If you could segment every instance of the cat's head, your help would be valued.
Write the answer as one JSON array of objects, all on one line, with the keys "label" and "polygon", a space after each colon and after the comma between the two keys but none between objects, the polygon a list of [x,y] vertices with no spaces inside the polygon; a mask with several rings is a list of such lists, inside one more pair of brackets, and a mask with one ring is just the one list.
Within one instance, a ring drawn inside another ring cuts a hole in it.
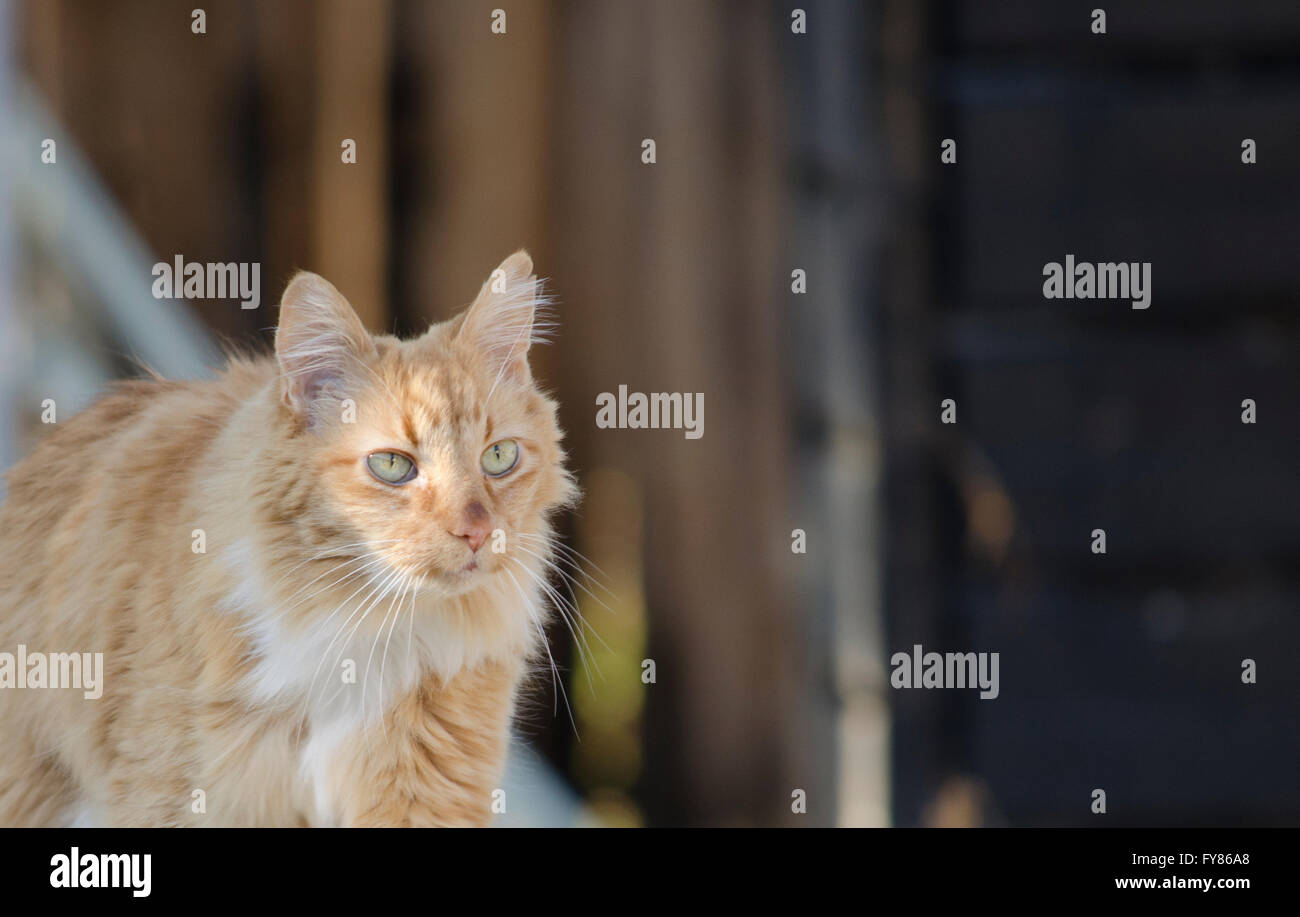
[{"label": "cat's head", "polygon": [[535,385],[528,361],[529,348],[550,328],[541,316],[541,288],[527,253],[520,251],[506,259],[492,274],[469,309],[412,340],[369,334],[347,301],[331,284],[315,274],[299,273],[290,283],[282,299],[276,347],[280,417],[301,471],[309,476],[295,521],[310,549],[358,558],[358,563],[373,562],[372,577],[395,570],[426,588],[449,596],[467,593],[508,570],[506,550],[517,557],[543,553],[549,513],[573,501],[576,489],[565,467],[555,403]]}]

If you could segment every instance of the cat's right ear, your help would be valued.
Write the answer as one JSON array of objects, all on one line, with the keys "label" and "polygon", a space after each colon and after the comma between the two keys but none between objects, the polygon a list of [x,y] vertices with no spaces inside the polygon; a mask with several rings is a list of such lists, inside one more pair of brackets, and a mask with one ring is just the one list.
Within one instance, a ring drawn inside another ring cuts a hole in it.
[{"label": "cat's right ear", "polygon": [[356,371],[358,362],[374,356],[376,352],[373,341],[347,300],[332,284],[314,273],[300,271],[290,282],[282,297],[275,346],[280,372],[281,395],[285,405],[305,420],[310,420],[312,407],[324,394],[342,397],[346,381]]}]

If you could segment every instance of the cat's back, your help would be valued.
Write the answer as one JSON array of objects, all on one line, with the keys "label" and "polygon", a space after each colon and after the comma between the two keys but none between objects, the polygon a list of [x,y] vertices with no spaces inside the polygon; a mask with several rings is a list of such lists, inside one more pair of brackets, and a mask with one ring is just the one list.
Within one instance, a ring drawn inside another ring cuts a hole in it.
[{"label": "cat's back", "polygon": [[44,570],[54,554],[66,558],[80,552],[66,541],[92,539],[109,534],[96,530],[112,527],[115,544],[129,544],[132,534],[148,535],[154,522],[184,498],[186,482],[197,459],[208,450],[240,403],[256,391],[268,375],[261,361],[242,361],[232,365],[216,379],[197,381],[146,379],[121,382],[83,411],[57,423],[28,456],[6,473],[7,493],[0,514],[0,591]]}]

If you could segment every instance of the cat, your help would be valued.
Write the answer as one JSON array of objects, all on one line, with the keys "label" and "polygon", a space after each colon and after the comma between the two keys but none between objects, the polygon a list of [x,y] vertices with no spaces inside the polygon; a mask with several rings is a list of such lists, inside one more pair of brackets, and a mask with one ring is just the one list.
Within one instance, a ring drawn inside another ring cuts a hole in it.
[{"label": "cat", "polygon": [[521,250],[503,261],[466,311],[411,341],[369,334],[344,296],[315,273],[297,273],[282,296],[273,357],[235,357],[213,381],[130,380],[57,429],[9,473],[7,502],[0,514],[0,651],[103,654],[102,697],[66,688],[0,687],[0,826],[479,826],[490,821],[520,687],[545,645],[545,580],[553,554],[552,516],[576,503],[578,488],[566,467],[556,403],[533,382],[527,352],[550,328],[530,257]]}]

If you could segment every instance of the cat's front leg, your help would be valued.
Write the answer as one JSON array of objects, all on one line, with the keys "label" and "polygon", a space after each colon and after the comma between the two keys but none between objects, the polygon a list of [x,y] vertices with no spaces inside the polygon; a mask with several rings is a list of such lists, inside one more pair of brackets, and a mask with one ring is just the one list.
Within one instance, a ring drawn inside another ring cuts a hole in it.
[{"label": "cat's front leg", "polygon": [[390,708],[383,724],[376,724],[341,750],[331,770],[333,806],[340,824],[351,827],[485,826],[491,819],[491,801],[503,774],[515,694],[523,664],[516,662],[490,662],[460,673],[447,681],[431,675]]}]

